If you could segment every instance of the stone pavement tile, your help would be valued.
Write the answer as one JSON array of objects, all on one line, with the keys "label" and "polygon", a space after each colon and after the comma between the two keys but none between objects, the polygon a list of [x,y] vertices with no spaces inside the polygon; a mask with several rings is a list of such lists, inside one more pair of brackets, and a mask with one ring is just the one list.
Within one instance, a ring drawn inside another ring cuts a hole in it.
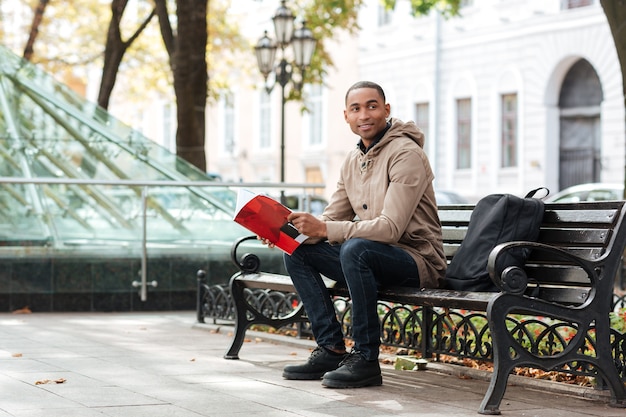
[{"label": "stone pavement tile", "polygon": [[[9,415],[7,412],[6,416],[16,417],[104,417],[103,413],[96,409],[87,409],[81,406],[70,408],[50,408],[48,407],[44,408],[21,410],[15,411]],[[0,417],[4,417],[6,415],[0,412]]]},{"label": "stone pavement tile", "polygon": [[[435,363],[426,371],[397,371],[383,364],[384,385],[379,387],[339,390],[322,387],[320,381],[289,381],[281,378],[284,364],[304,361],[309,355],[314,342],[254,332],[242,348],[239,360],[224,360],[223,356],[232,339],[232,328],[221,326],[198,326],[193,312],[121,313],[38,314],[22,317],[0,314],[0,417],[122,417],[196,417],[200,416],[239,417],[254,415],[269,417],[340,417],[477,416],[477,409],[488,386],[488,378],[484,375],[471,379],[442,372]],[[609,408],[605,403],[555,393],[552,388],[562,386],[553,384],[532,389],[511,382],[501,408],[505,417],[531,416],[556,417],[563,415],[585,417],[595,415],[622,416],[625,410]],[[34,385],[35,380],[66,378],[65,384]],[[23,352],[21,357],[13,357],[14,352]],[[45,343],[36,342],[45,334]]]},{"label": "stone pavement tile", "polygon": [[[163,404],[161,405],[151,405],[127,407],[109,407],[97,409],[100,412],[99,417],[207,417],[206,410],[202,413],[195,412],[180,406],[169,404]],[[49,416],[42,415],[42,417],[47,417]],[[215,417],[219,417],[216,413]]]},{"label": "stone pavement tile", "polygon": [[[271,397],[268,393],[250,388],[241,392],[238,386],[228,387],[221,384],[217,389],[238,397],[247,402],[259,402],[268,401],[267,404],[296,413],[306,411],[305,415],[315,415],[368,416],[372,415],[391,416],[416,416],[416,394],[421,391],[421,395],[428,399],[436,389],[431,387],[414,384],[407,387],[397,384],[395,378],[385,377],[385,382],[383,386],[358,389],[331,389],[321,386],[321,381],[290,381],[282,379],[281,372],[268,372],[259,377],[262,383],[280,387],[278,394],[283,397]],[[428,410],[441,416],[454,415],[476,415],[476,411],[466,404],[458,405],[453,405],[446,403],[450,397],[449,391],[444,401],[427,401],[423,404],[419,403],[420,414]],[[483,396],[474,394],[476,408]]]},{"label": "stone pavement tile", "polygon": [[10,380],[6,378],[0,378],[0,409],[9,415],[16,415],[20,412],[45,408],[71,408],[79,406],[76,402],[61,396],[32,384],[25,383],[20,381]]},{"label": "stone pavement tile", "polygon": [[221,391],[212,390],[211,387],[204,384],[190,384],[186,385],[165,387],[155,387],[150,391],[157,397],[183,410],[204,416],[208,416],[253,415],[264,416],[272,412],[276,411],[274,407],[252,402],[242,401],[240,397],[230,395]]},{"label": "stone pavement tile", "polygon": [[0,368],[3,374],[9,374],[12,372],[30,372],[34,373],[43,372],[59,372],[64,371],[64,369],[37,359],[31,359],[24,357],[10,357],[12,358],[0,359]]}]

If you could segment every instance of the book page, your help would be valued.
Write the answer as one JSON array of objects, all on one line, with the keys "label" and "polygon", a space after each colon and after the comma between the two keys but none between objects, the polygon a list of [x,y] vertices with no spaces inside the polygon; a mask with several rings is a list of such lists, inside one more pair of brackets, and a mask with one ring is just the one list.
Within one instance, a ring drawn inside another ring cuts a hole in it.
[{"label": "book page", "polygon": [[246,204],[256,196],[256,193],[246,189],[239,189],[238,191],[236,205],[235,214],[235,218],[237,215]]}]

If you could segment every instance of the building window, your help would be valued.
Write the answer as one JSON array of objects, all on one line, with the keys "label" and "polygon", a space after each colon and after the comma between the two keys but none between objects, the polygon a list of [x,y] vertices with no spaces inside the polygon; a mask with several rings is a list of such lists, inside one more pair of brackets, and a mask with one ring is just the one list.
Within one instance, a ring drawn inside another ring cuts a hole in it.
[{"label": "building window", "polygon": [[424,134],[425,138],[429,138],[429,103],[416,103],[415,108],[415,122],[416,124]]},{"label": "building window", "polygon": [[457,154],[456,169],[466,169],[471,167],[471,99],[467,98],[463,99],[457,99],[456,105],[457,109]]},{"label": "building window", "polygon": [[260,113],[259,117],[260,121],[259,130],[259,147],[262,149],[267,149],[271,147],[271,103],[270,96],[267,91],[263,90],[260,95]]},{"label": "building window", "polygon": [[224,143],[224,150],[228,153],[232,154],[234,151],[234,132],[235,126],[234,113],[234,94],[228,92],[224,97]]},{"label": "building window", "polygon": [[502,116],[501,135],[501,167],[505,168],[517,166],[517,98],[517,94],[504,94],[501,98],[501,112]]},{"label": "building window", "polygon": [[561,9],[570,9],[589,6],[593,5],[594,1],[595,0],[561,0]]},{"label": "building window", "polygon": [[310,86],[307,102],[307,108],[309,112],[308,122],[309,142],[309,146],[316,146],[322,144],[322,86],[319,84],[315,84]]},{"label": "building window", "polygon": [[393,11],[391,9],[387,9],[384,5],[380,4],[378,6],[378,21],[377,23],[379,27],[388,25],[391,23]]}]

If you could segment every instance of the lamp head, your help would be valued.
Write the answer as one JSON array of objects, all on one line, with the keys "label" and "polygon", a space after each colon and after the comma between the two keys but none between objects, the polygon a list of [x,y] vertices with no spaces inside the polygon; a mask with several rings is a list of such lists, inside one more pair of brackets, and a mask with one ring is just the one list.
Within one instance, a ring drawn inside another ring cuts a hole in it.
[{"label": "lamp head", "polygon": [[303,21],[301,27],[294,32],[292,41],[294,52],[295,63],[299,68],[304,69],[310,65],[315,48],[316,42],[311,30],[306,27],[306,22]]},{"label": "lamp head", "polygon": [[255,51],[257,59],[258,66],[260,71],[266,80],[273,69],[277,47],[275,43],[268,36],[267,31],[265,31],[264,36],[260,38],[255,47]]},{"label": "lamp head", "polygon": [[281,6],[277,10],[272,18],[274,25],[276,36],[278,46],[279,46],[283,49],[291,42],[293,33],[295,16],[292,13],[290,9],[285,6],[285,0],[281,0]]}]

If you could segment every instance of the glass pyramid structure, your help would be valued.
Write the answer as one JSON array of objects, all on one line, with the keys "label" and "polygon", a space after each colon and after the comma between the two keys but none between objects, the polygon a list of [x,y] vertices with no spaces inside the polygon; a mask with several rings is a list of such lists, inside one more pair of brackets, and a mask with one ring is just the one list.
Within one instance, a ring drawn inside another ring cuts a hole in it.
[{"label": "glass pyramid structure", "polygon": [[[137,279],[141,256],[148,258],[148,279],[158,281],[155,293],[166,292],[170,301],[164,308],[194,308],[184,301],[184,306],[172,305],[173,292],[195,293],[195,271],[201,268],[207,269],[213,281],[226,282],[235,268],[230,264],[229,249],[234,240],[249,233],[232,221],[236,193],[228,187],[207,185],[208,177],[202,172],[119,121],[93,103],[87,101],[27,61],[0,46],[0,178],[0,234],[0,255],[5,263],[0,278],[0,311],[23,307],[39,296],[42,310],[82,310],[133,309],[132,300],[125,305],[95,306],[103,294],[128,296],[134,292],[130,284]],[[131,186],[122,182],[147,182],[166,181],[168,185]],[[73,301],[58,307],[62,295],[73,295]],[[204,186],[189,184],[201,180]]]}]

